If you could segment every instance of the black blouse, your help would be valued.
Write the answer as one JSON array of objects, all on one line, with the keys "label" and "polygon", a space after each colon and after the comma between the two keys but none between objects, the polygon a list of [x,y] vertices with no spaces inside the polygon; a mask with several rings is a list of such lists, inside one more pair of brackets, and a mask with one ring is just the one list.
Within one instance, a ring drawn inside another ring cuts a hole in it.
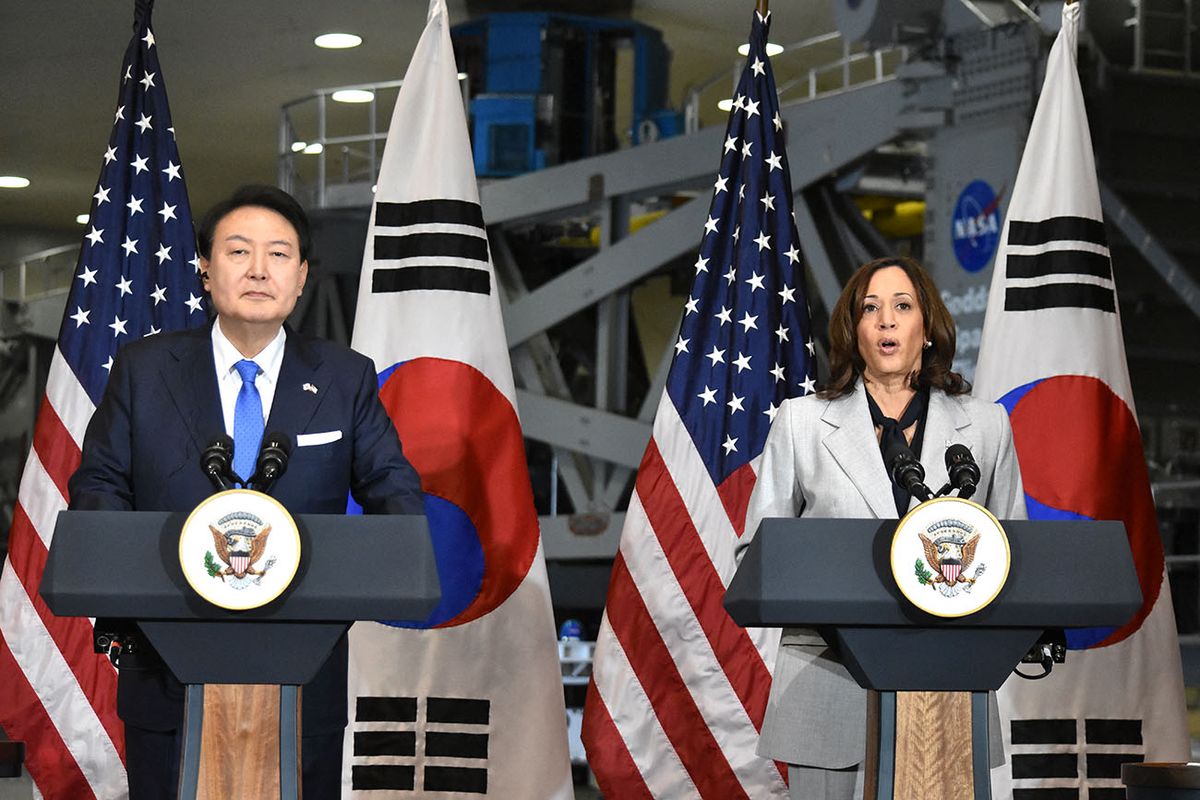
[{"label": "black blouse", "polygon": [[[923,436],[928,412],[929,388],[925,387],[918,390],[898,420],[886,417],[872,397],[869,391],[865,392],[873,425],[883,427],[880,439],[881,460],[889,449],[889,445],[898,439],[897,443],[910,449],[916,458],[920,459]],[[893,480],[892,488],[898,516],[903,517],[907,512],[910,500],[909,493]],[[911,445],[905,440],[904,431],[916,422],[916,426]]]}]

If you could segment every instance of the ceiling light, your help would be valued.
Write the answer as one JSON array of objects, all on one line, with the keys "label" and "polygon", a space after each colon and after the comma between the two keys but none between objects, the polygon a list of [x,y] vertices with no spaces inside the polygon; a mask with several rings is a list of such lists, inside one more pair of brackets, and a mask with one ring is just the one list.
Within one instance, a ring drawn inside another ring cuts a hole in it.
[{"label": "ceiling light", "polygon": [[344,89],[332,93],[331,97],[335,102],[350,103],[366,103],[371,102],[374,98],[374,94],[372,91],[360,89]]},{"label": "ceiling light", "polygon": [[464,80],[468,78],[468,74],[465,72],[458,72],[457,75],[457,79],[460,81]]},{"label": "ceiling light", "polygon": [[303,141],[297,141],[292,143],[291,148],[292,152],[300,152],[305,150],[308,145]]},{"label": "ceiling light", "polygon": [[[784,47],[775,43],[768,42],[765,47],[767,57],[774,57],[784,52]],[[749,56],[749,43],[744,43],[738,47],[738,53],[742,56]]]},{"label": "ceiling light", "polygon": [[88,214],[79,214],[75,219],[76,223],[81,224],[87,224],[90,218]]},{"label": "ceiling light", "polygon": [[319,154],[323,152],[323,146],[320,142],[307,145],[302,152],[306,154]]},{"label": "ceiling light", "polygon": [[319,47],[326,49],[346,49],[355,47],[361,45],[362,41],[361,37],[354,34],[346,33],[327,33],[315,37],[314,44]]},{"label": "ceiling light", "polygon": [[718,107],[721,111],[728,112],[732,109],[733,105],[733,98],[726,98],[718,102]]},{"label": "ceiling light", "polygon": [[0,188],[27,188],[30,184],[29,179],[18,176],[0,176]]}]

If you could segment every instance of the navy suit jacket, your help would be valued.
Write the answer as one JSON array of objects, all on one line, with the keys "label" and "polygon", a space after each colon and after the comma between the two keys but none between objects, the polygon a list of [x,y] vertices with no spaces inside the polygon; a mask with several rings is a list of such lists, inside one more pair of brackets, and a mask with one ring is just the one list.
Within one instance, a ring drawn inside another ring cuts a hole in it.
[{"label": "navy suit jacket", "polygon": [[[199,466],[200,454],[214,437],[225,432],[209,327],[147,337],[123,348],[113,365],[106,393],[87,427],[80,466],[69,482],[70,508],[92,510],[188,511],[215,490]],[[270,493],[293,513],[344,513],[348,493],[369,513],[424,513],[419,478],[404,456],[394,426],[380,402],[375,368],[370,359],[333,342],[302,337],[285,326],[286,343],[266,431],[287,434],[293,447],[287,468]],[[118,713],[125,722],[154,731],[178,728],[182,718],[182,688],[164,668],[122,669],[118,684]],[[305,735],[339,732],[346,723],[346,646],[344,636],[330,659],[304,691],[302,724]],[[341,432],[335,442],[297,447],[297,434]]]}]

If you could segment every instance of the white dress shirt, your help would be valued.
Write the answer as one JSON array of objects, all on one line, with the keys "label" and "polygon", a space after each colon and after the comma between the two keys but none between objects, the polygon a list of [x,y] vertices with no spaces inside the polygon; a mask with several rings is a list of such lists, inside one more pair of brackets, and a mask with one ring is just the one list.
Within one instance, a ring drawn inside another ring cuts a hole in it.
[{"label": "white dress shirt", "polygon": [[[222,332],[219,315],[212,328],[212,341],[214,362],[220,395],[225,431],[229,436],[233,437],[236,399],[244,382],[234,366],[245,358]],[[259,373],[254,381],[260,395],[265,423],[269,417],[283,357],[286,335],[282,326],[275,337],[257,354],[250,359],[259,365]]]}]

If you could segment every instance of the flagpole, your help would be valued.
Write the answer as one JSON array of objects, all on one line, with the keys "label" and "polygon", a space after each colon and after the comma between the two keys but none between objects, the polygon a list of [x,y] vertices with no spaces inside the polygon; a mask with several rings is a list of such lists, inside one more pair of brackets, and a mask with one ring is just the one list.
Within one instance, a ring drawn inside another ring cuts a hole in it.
[{"label": "flagpole", "polygon": [[135,32],[139,30],[141,25],[144,20],[148,19],[152,11],[154,0],[135,0],[134,19],[133,28]]},{"label": "flagpole", "polygon": [[765,16],[769,11],[769,0],[757,0],[756,5],[756,9],[759,14]]}]

